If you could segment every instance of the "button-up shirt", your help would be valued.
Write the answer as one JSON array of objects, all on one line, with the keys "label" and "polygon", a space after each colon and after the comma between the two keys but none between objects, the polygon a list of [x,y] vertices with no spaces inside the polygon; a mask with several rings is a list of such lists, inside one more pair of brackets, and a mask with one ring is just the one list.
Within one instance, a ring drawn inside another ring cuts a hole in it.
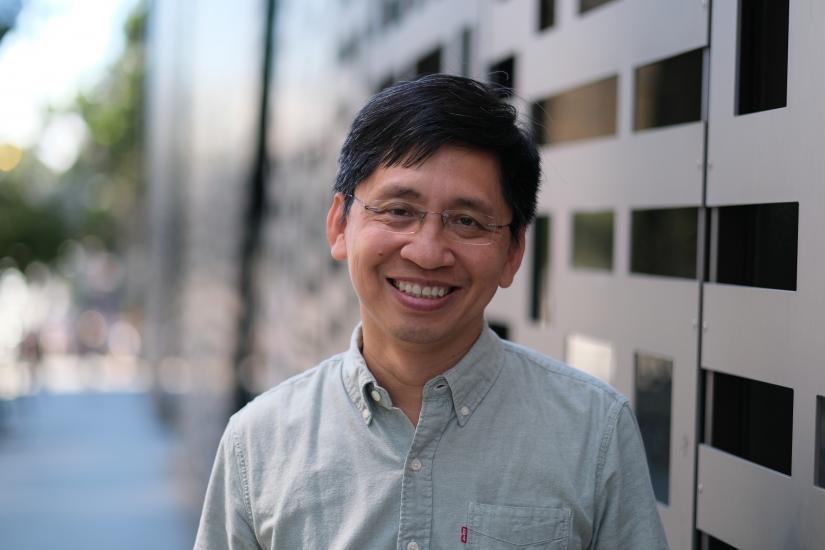
[{"label": "button-up shirt", "polygon": [[219,448],[208,488],[195,545],[196,549],[394,549],[398,550],[523,548],[532,549],[658,549],[667,547],[653,495],[640,434],[626,398],[594,378],[526,348],[501,340],[486,328],[468,353],[452,368],[425,384],[419,422],[414,426],[371,374],[361,353],[361,331],[356,328],[350,349],[262,394],[230,419]]}]

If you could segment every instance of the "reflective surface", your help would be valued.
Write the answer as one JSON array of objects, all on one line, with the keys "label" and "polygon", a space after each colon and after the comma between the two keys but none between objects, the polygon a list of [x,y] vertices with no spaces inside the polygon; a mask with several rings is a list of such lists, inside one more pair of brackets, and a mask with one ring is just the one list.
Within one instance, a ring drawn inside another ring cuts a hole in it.
[{"label": "reflective surface", "polygon": [[614,76],[571,89],[534,104],[533,111],[533,119],[536,126],[536,140],[542,144],[553,144],[616,134],[617,119],[617,97],[618,77]]},{"label": "reflective surface", "polygon": [[535,321],[549,321],[550,316],[549,297],[550,290],[549,271],[551,254],[550,250],[551,234],[551,218],[547,215],[541,215],[536,217],[532,231],[532,250],[530,312],[531,319]]},{"label": "reflective surface", "polygon": [[613,233],[614,215],[612,211],[581,213],[573,213],[573,254],[572,263],[574,267],[604,270],[612,270],[613,264]]},{"label": "reflective surface", "polygon": [[634,129],[638,130],[696,121],[701,120],[701,106],[703,67],[703,49],[698,49],[637,68],[635,72],[634,103]]},{"label": "reflective surface", "polygon": [[509,56],[489,66],[488,81],[499,86],[499,93],[504,97],[512,95],[515,85],[515,56]]},{"label": "reflective surface", "polygon": [[610,385],[613,376],[614,366],[613,348],[610,343],[582,334],[572,334],[566,338],[565,347],[565,361],[572,366],[590,374]]},{"label": "reflective surface", "polygon": [[670,452],[673,364],[670,359],[645,353],[635,353],[635,408],[638,422],[644,443],[654,491],[657,499],[666,505],[669,501]]},{"label": "reflective surface", "polygon": [[649,209],[632,211],[631,272],[687,278],[696,278],[697,239],[698,235],[698,208],[675,208],[671,209]]},{"label": "reflective surface", "polygon": [[538,8],[538,29],[542,30],[553,26],[555,21],[555,4],[556,0],[537,0]]},{"label": "reflective surface", "polygon": [[825,397],[821,396],[817,396],[816,438],[815,477],[815,483],[820,487],[825,488]]},{"label": "reflective surface", "polygon": [[608,3],[613,0],[580,0],[579,7],[579,12],[584,13],[600,6]]},{"label": "reflective surface", "polygon": [[718,248],[716,282],[796,291],[799,203],[774,203],[722,207],[718,209]]},{"label": "reflective surface", "polygon": [[792,450],[793,390],[785,387],[722,373],[714,372],[712,376],[712,446],[787,475],[791,475]]},{"label": "reflective surface", "polygon": [[745,114],[787,106],[788,41],[789,21],[789,0],[746,0],[738,2],[740,11],[738,20],[739,28],[738,91],[737,114]]}]

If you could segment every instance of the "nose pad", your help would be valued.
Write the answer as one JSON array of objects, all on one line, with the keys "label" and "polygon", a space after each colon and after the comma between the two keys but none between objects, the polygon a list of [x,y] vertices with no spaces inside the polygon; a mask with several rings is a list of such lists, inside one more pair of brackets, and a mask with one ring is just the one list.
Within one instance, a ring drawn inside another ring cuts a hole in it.
[{"label": "nose pad", "polygon": [[[424,218],[419,223],[419,230],[415,233],[421,233],[425,231],[427,225],[431,226],[431,231],[432,231],[441,238],[446,237],[447,229],[445,219],[442,213],[435,212],[426,212]],[[430,218],[434,218],[432,222],[429,221]]]},{"label": "nose pad", "polygon": [[435,219],[429,220],[431,216],[428,214],[421,223],[421,225],[416,233],[409,235],[409,240],[401,250],[401,257],[415,263],[424,269],[434,269],[454,264],[455,258],[449,240],[446,228],[440,215],[436,214]]}]

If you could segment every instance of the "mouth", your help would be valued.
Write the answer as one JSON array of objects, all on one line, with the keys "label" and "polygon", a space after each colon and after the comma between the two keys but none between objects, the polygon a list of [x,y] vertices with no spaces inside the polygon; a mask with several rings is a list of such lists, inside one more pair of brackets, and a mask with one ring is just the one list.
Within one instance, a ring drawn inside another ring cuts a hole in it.
[{"label": "mouth", "polygon": [[439,299],[455,291],[459,287],[436,285],[424,285],[414,282],[395,279],[387,279],[393,286],[401,292],[407,295],[418,298]]}]

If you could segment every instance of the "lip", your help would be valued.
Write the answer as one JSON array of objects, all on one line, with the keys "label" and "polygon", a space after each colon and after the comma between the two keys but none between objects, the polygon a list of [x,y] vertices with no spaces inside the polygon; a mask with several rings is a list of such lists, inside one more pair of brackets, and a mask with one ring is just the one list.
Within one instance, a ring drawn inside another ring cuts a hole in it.
[{"label": "lip", "polygon": [[[420,312],[429,312],[436,311],[448,305],[463,288],[441,282],[411,277],[399,277],[397,278],[387,278],[385,281],[395,297],[403,306],[409,309]],[[436,298],[428,297],[416,297],[405,293],[396,288],[390,279],[415,283],[424,286],[440,286],[452,288],[452,291],[444,296]]]}]

